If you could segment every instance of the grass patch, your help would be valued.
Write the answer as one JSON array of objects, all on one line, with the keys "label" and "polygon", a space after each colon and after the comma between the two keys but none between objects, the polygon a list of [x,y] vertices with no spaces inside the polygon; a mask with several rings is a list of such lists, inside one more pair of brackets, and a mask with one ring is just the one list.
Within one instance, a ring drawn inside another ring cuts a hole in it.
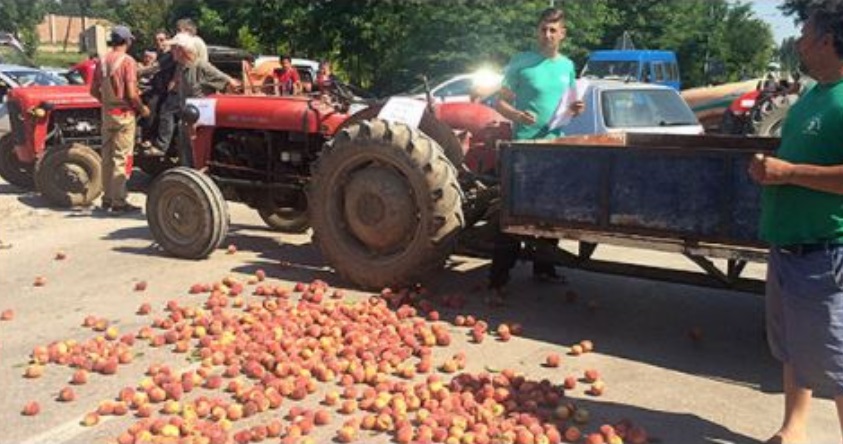
[{"label": "grass patch", "polygon": [[37,51],[34,60],[38,66],[45,66],[67,68],[87,58],[86,54],[72,51],[64,52]]}]

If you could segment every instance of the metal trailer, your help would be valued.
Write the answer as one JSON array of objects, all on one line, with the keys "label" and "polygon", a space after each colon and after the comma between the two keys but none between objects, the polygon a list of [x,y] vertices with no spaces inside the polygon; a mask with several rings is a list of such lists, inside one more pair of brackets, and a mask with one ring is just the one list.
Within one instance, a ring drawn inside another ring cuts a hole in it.
[{"label": "metal trailer", "polygon": [[[503,231],[514,234],[579,241],[578,251],[559,250],[557,260],[561,265],[588,270],[758,292],[763,291],[763,282],[741,276],[748,262],[766,262],[767,251],[757,234],[761,188],[747,176],[749,160],[757,153],[772,153],[779,143],[776,138],[742,138],[719,136],[683,136],[626,133],[610,135],[571,137],[548,141],[500,143],[501,191],[502,195],[501,224]],[[680,253],[698,265],[705,274],[591,259],[599,243]],[[726,259],[725,267],[717,265],[712,259]]]}]

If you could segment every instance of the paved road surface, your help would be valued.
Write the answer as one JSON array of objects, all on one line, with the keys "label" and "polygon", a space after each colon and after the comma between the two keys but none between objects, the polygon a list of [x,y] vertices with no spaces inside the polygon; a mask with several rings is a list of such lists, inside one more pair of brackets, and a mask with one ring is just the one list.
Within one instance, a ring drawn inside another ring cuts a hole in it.
[{"label": "paved road surface", "polygon": [[[482,345],[467,344],[465,330],[452,327],[455,340],[450,348],[466,350],[469,370],[514,368],[536,378],[549,378],[556,383],[591,366],[600,370],[609,388],[602,398],[587,397],[579,387],[568,394],[592,410],[591,428],[626,417],[641,424],[664,443],[749,443],[766,438],[777,427],[783,400],[780,393],[779,368],[769,355],[762,334],[762,302],[760,296],[566,270],[569,286],[540,285],[530,281],[526,264],[516,269],[508,308],[489,310],[481,301],[487,262],[456,257],[431,289],[438,294],[465,294],[469,301],[463,312],[484,317],[493,327],[502,320],[524,324],[524,336],[507,343],[486,340]],[[138,383],[149,362],[166,362],[179,369],[190,365],[182,356],[140,345],[137,360],[114,376],[93,376],[88,384],[77,388],[78,400],[63,405],[53,400],[72,372],[66,367],[48,366],[44,377],[32,380],[21,377],[31,349],[58,339],[89,339],[93,333],[80,325],[86,315],[109,318],[123,332],[135,331],[150,319],[134,315],[140,302],[151,302],[159,315],[165,302],[174,298],[181,304],[199,304],[204,298],[186,293],[191,283],[218,280],[228,275],[245,276],[262,267],[275,284],[322,279],[341,288],[349,285],[336,278],[304,236],[280,236],[264,229],[255,212],[238,205],[231,205],[232,230],[228,241],[239,247],[236,255],[217,250],[208,260],[193,262],[173,259],[155,247],[143,216],[106,218],[86,210],[50,209],[40,197],[0,184],[0,238],[14,247],[0,252],[0,309],[15,309],[15,320],[0,323],[0,442],[49,442],[92,443],[107,442],[135,421],[130,417],[116,418],[89,430],[78,425],[80,418],[104,399],[113,397],[121,387]],[[812,412],[811,429],[813,443],[841,442],[833,405],[827,398],[818,400]],[[692,269],[692,265],[680,256],[625,249],[606,249],[598,252],[604,257]],[[588,337],[595,342],[597,352],[579,357],[564,356],[561,369],[547,369],[538,365],[548,352],[568,352],[568,346]],[[39,400],[43,413],[33,418],[19,415],[27,400]],[[702,330],[703,341],[695,345],[686,334],[693,326]],[[564,295],[569,289],[580,295],[575,303],[566,302]],[[47,280],[45,287],[33,287],[33,279],[42,274]],[[136,280],[149,282],[145,292],[133,291]],[[68,253],[65,261],[53,260],[58,249]],[[763,266],[750,269],[751,274],[763,277]],[[445,320],[452,320],[455,312],[445,310]],[[351,292],[350,298],[364,298],[364,293]],[[143,202],[142,194],[132,194],[136,203]],[[453,351],[439,350],[436,357]],[[317,435],[321,443],[328,435]]]}]

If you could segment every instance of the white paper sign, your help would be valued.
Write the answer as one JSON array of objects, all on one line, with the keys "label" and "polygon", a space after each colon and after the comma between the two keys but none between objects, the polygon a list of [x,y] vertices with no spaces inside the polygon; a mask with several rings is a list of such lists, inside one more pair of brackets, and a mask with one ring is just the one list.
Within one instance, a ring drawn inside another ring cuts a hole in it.
[{"label": "white paper sign", "polygon": [[389,99],[385,105],[378,114],[378,118],[389,121],[404,123],[410,127],[417,128],[421,120],[427,105],[426,102],[406,97],[394,97]]},{"label": "white paper sign", "polygon": [[562,97],[548,125],[549,130],[553,130],[567,125],[574,116],[570,111],[571,104],[577,101],[582,101],[589,86],[589,80],[585,79],[578,79],[574,87],[569,89]]},{"label": "white paper sign", "polygon": [[215,126],[215,115],[216,99],[208,98],[188,98],[185,104],[195,106],[199,111],[199,118],[196,124],[198,126]]}]

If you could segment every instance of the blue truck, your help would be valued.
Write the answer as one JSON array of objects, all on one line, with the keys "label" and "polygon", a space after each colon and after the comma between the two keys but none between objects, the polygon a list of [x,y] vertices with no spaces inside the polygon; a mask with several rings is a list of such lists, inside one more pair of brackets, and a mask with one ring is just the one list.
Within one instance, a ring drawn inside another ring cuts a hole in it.
[{"label": "blue truck", "polygon": [[679,67],[675,52],[663,50],[597,50],[590,53],[589,57],[581,73],[581,77],[586,78],[614,79],[624,81],[631,81],[660,84],[672,87],[677,90],[681,90],[681,83]]},{"label": "blue truck", "polygon": [[[763,282],[740,277],[747,262],[766,262],[766,247],[758,237],[757,228],[760,211],[760,188],[747,175],[749,160],[758,153],[772,154],[778,143],[777,138],[738,138],[717,136],[629,134],[570,137],[548,142],[505,142],[500,144],[501,190],[501,227],[512,234],[579,241],[579,252],[561,249],[557,261],[569,267],[758,292],[763,289]],[[706,273],[693,273],[591,260],[598,243],[681,253],[700,266]],[[712,259],[725,259],[725,269]]]}]

